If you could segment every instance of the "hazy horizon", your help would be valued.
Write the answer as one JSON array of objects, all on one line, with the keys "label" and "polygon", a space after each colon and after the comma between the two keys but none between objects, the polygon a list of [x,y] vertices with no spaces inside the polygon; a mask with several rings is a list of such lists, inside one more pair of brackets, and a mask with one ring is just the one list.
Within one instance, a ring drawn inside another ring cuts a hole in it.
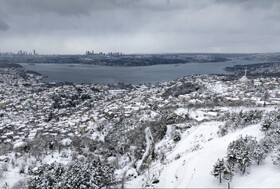
[{"label": "hazy horizon", "polygon": [[[164,52],[146,53],[139,53],[135,52],[129,53],[124,53],[120,52],[118,52],[123,54],[121,55],[160,55],[177,54],[183,54],[196,55],[194,54],[201,55],[210,55],[215,54],[228,55],[234,55],[245,54],[243,55],[250,54],[271,54],[276,53],[276,54],[280,53],[280,51],[278,52],[232,52],[234,53],[230,52]],[[71,55],[76,56],[85,55],[85,52],[77,53],[38,53],[38,51],[36,51],[37,55],[42,56],[64,56]],[[20,50],[17,51],[0,51],[0,53],[9,53],[16,54],[21,50],[32,54],[33,56],[33,50],[31,51],[25,51],[24,49],[20,49]],[[108,54],[112,52],[113,53],[117,53],[117,51],[97,51],[93,53],[98,54],[102,52],[103,53]]]}]

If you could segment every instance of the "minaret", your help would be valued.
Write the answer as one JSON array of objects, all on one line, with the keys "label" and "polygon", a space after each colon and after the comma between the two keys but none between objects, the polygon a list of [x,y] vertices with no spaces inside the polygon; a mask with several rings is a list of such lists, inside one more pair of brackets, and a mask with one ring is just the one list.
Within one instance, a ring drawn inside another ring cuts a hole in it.
[{"label": "minaret", "polygon": [[247,69],[245,69],[245,75],[240,78],[239,81],[243,83],[246,83],[248,81],[247,76]]}]

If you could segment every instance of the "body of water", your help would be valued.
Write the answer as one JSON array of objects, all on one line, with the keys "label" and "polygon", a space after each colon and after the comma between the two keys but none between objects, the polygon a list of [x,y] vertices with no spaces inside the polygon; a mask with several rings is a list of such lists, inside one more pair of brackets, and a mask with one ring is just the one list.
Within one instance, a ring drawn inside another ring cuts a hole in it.
[{"label": "body of water", "polygon": [[145,83],[154,83],[168,81],[176,79],[180,77],[196,74],[224,74],[228,73],[223,69],[228,66],[260,63],[262,62],[248,61],[228,61],[224,62],[204,63],[190,63],[174,65],[175,64],[163,65],[144,66],[136,67],[126,67],[104,66],[95,65],[77,64],[56,64],[46,63],[34,64],[20,63],[25,69],[38,72],[46,76],[45,81],[52,82],[60,82],[87,83],[113,83],[122,82],[134,84]]}]

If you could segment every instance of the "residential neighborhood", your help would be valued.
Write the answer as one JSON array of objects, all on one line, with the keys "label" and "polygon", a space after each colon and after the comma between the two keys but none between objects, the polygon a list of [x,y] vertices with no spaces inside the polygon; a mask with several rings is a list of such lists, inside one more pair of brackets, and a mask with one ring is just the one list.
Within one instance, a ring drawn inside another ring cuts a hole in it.
[{"label": "residential neighborhood", "polygon": [[[42,81],[42,76],[24,72],[21,68],[2,68],[0,76],[0,164],[7,167],[2,172],[0,183],[12,186],[18,181],[32,177],[35,173],[27,170],[37,170],[41,166],[55,162],[67,164],[77,158],[87,158],[93,155],[113,164],[115,169],[114,177],[117,182],[122,179],[124,172],[131,172],[125,176],[129,186],[138,187],[145,187],[132,182],[145,174],[147,170],[146,166],[161,158],[165,161],[163,155],[172,152],[176,147],[177,141],[193,129],[207,123],[217,122],[217,126],[223,125],[230,114],[254,111],[265,113],[279,109],[280,101],[280,79],[271,77],[249,78],[245,75],[240,78],[224,75],[196,75],[183,77],[173,81],[154,84],[125,85],[121,84],[84,84],[62,83],[47,83]],[[147,161],[151,151],[150,146],[156,157]],[[145,137],[152,136],[153,140],[149,146]],[[156,183],[154,179],[144,181],[149,184]],[[211,138],[217,135],[217,132],[211,132]],[[28,161],[23,160],[29,157]],[[207,139],[203,139],[203,144]]]}]

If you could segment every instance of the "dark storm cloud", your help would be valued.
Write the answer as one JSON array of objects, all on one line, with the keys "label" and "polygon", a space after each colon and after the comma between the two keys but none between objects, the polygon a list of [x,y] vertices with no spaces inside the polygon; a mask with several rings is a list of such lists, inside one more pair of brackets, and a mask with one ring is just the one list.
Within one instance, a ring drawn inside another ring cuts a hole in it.
[{"label": "dark storm cloud", "polygon": [[19,49],[37,49],[42,52],[49,53],[80,53],[90,49],[103,51],[146,52],[150,53],[157,52],[251,52],[280,51],[280,41],[277,36],[280,32],[280,1],[275,0],[161,0],[0,0],[0,51],[15,51]]}]

